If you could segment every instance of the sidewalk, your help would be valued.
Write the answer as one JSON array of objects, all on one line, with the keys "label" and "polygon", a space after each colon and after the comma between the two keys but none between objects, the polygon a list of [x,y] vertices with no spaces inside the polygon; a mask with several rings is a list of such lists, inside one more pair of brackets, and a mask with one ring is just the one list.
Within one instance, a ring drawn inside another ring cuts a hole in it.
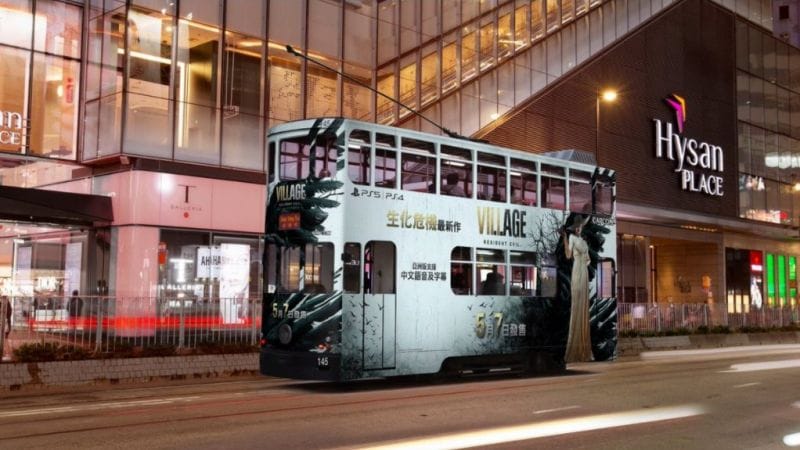
[{"label": "sidewalk", "polygon": [[619,359],[638,357],[641,353],[649,351],[670,350],[709,349],[744,346],[759,346],[785,344],[800,344],[800,332],[777,332],[751,333],[704,334],[676,336],[619,338],[617,348],[617,355]]}]

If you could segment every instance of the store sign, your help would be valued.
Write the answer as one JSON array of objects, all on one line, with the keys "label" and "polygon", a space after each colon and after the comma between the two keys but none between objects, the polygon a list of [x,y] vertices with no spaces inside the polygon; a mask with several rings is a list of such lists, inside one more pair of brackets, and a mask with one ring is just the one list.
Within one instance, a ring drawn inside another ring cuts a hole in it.
[{"label": "store sign", "polygon": [[724,195],[723,184],[723,177],[710,172],[717,172],[722,173],[724,169],[724,153],[721,147],[684,136],[684,125],[686,121],[686,104],[684,98],[674,94],[669,98],[664,100],[675,112],[677,132],[674,132],[672,123],[668,122],[664,124],[658,119],[653,119],[655,126],[655,157],[675,161],[676,167],[673,172],[680,173],[680,181],[682,190],[706,194],[720,197]]},{"label": "store sign", "polygon": [[24,120],[22,114],[17,112],[0,110],[0,144],[5,145],[16,145],[21,146],[23,141],[24,131]]}]

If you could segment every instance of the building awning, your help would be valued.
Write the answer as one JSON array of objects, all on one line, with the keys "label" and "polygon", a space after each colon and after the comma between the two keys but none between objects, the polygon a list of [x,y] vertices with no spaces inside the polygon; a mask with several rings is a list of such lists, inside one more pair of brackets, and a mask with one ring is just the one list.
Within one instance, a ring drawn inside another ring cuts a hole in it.
[{"label": "building awning", "polygon": [[90,226],[109,225],[113,220],[112,202],[110,197],[95,195],[69,193],[39,189],[0,186],[0,220],[9,220]]}]

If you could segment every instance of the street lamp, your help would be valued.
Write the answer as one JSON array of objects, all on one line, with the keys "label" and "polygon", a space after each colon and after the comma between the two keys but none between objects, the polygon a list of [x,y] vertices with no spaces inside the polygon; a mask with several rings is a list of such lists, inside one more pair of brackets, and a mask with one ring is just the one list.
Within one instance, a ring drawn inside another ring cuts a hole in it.
[{"label": "street lamp", "polygon": [[596,96],[596,144],[595,149],[597,164],[600,165],[599,156],[599,144],[600,122],[600,107],[601,101],[608,103],[612,103],[617,100],[618,95],[617,91],[612,89],[604,89],[606,90],[599,91]]}]

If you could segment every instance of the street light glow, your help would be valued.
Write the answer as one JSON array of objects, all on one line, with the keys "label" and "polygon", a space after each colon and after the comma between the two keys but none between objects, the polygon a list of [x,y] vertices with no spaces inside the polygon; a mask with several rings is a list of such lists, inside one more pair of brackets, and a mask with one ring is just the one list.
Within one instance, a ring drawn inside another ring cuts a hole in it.
[{"label": "street light glow", "polygon": [[612,102],[616,100],[618,95],[617,91],[611,89],[607,89],[602,92],[601,96],[602,100],[608,102]]}]

